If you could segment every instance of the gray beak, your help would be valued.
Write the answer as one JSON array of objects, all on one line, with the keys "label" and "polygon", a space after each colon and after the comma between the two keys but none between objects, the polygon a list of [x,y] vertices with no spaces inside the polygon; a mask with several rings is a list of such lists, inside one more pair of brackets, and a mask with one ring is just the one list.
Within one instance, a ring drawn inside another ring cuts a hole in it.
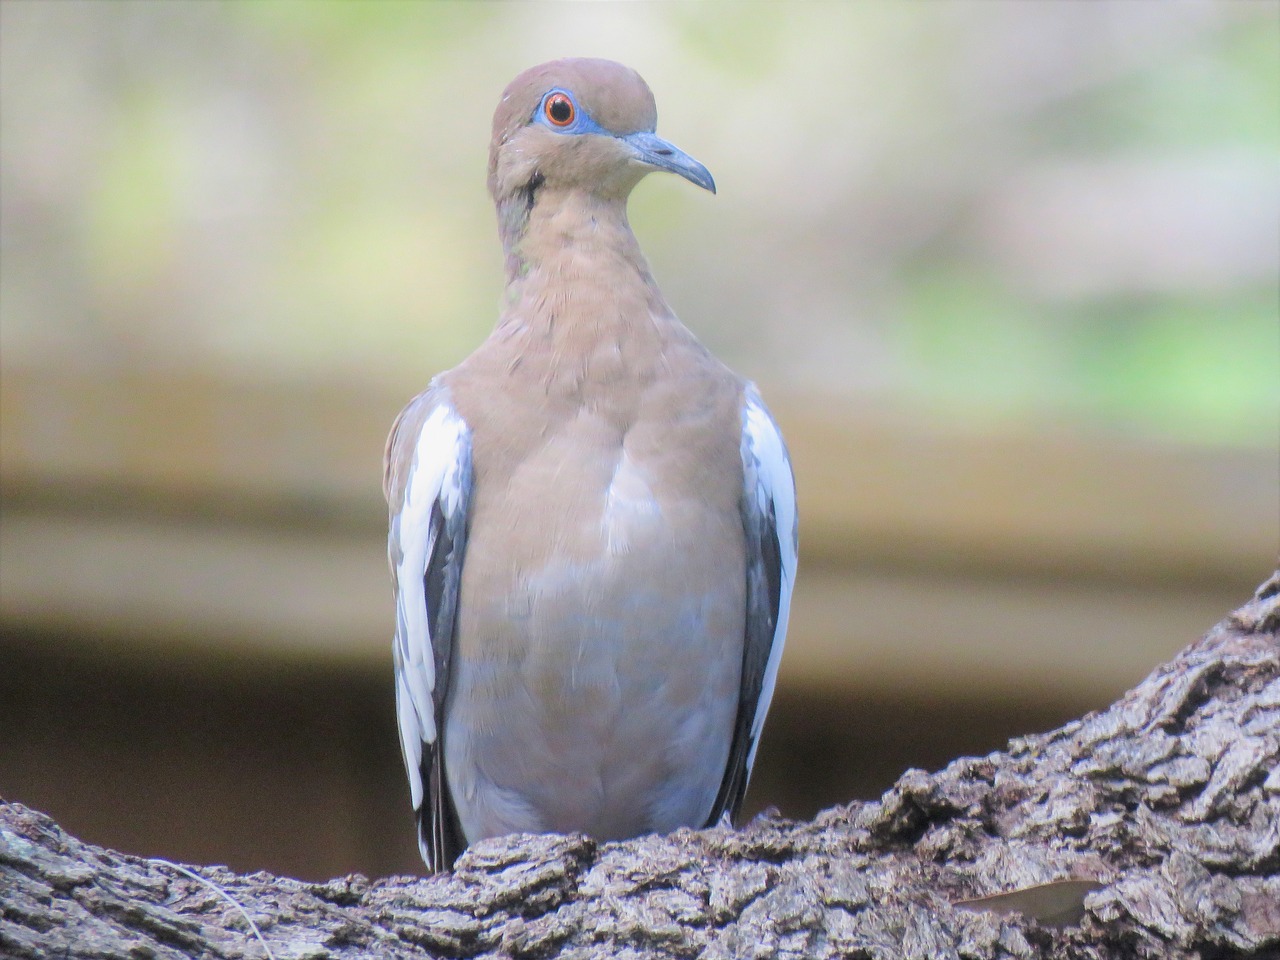
[{"label": "gray beak", "polygon": [[715,194],[716,189],[713,177],[705,166],[667,141],[650,132],[640,131],[619,138],[632,147],[639,161],[654,168],[674,173]]}]

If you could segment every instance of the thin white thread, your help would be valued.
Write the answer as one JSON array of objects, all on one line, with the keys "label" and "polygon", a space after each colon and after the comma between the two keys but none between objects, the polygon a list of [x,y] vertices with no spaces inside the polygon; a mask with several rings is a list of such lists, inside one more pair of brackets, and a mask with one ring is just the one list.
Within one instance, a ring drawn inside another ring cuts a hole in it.
[{"label": "thin white thread", "polygon": [[253,933],[261,944],[269,960],[276,960],[275,956],[260,931],[257,925],[242,904],[223,889],[211,881],[198,875],[185,867],[161,858],[151,858],[151,862],[167,866],[208,887],[236,908],[248,923]]}]

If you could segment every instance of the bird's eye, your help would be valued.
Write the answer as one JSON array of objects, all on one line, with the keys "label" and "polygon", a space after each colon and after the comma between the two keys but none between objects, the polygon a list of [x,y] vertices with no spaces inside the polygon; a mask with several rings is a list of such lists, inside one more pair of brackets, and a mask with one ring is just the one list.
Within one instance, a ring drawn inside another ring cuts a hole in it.
[{"label": "bird's eye", "polygon": [[547,119],[552,125],[559,127],[565,127],[573,123],[576,113],[572,99],[564,93],[555,93],[547,98],[544,105],[544,112]]}]

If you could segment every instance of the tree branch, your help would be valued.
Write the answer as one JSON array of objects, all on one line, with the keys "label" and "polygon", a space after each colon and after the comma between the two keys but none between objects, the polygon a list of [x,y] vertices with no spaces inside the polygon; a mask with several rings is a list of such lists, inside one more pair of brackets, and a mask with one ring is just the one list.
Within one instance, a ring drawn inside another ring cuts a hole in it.
[{"label": "tree branch", "polygon": [[[909,770],[880,801],[832,808],[806,824],[759,818],[741,830],[715,829],[601,845],[581,836],[517,836],[484,841],[466,853],[451,876],[368,880],[358,874],[316,885],[259,873],[240,877],[221,867],[184,868],[92,847],[66,834],[50,818],[15,803],[0,803],[0,954],[17,958],[468,958],[885,958],[1196,958],[1280,955],[1280,576],[1275,576],[1245,605],[1111,706],[1050,733],[1013,740],[1005,752],[958,760],[936,774]],[[957,907],[959,901],[1068,878],[1096,880],[1097,885],[1066,884]]]}]

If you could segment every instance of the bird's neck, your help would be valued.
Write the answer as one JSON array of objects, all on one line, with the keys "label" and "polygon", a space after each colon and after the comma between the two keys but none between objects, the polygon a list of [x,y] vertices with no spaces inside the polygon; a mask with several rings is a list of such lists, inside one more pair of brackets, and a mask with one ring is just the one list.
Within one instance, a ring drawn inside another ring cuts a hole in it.
[{"label": "bird's neck", "polygon": [[584,191],[553,189],[544,185],[531,192],[519,217],[498,207],[506,264],[506,293],[503,311],[504,320],[517,319],[521,324],[536,327],[555,325],[557,320],[588,321],[594,326],[643,321],[671,316],[626,217],[626,197],[603,197]]}]

